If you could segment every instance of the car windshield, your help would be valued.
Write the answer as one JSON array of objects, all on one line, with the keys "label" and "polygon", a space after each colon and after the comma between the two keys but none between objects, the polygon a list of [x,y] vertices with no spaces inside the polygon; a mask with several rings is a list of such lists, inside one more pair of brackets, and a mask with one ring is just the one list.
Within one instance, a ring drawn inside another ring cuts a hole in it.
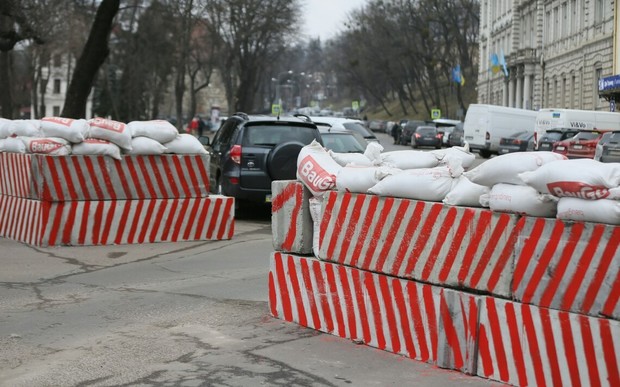
[{"label": "car windshield", "polygon": [[436,128],[432,127],[420,127],[415,131],[418,133],[424,135],[431,135],[436,134],[437,130]]},{"label": "car windshield", "polygon": [[367,129],[361,124],[356,122],[346,122],[342,124],[346,129],[353,131],[360,134],[361,135],[366,138],[372,137],[376,137]]},{"label": "car windshield", "polygon": [[608,139],[609,142],[620,142],[620,132],[615,132],[611,134]]},{"label": "car windshield", "polygon": [[365,146],[361,143],[359,139],[354,136],[353,133],[331,132],[326,133],[322,133],[321,135],[325,148],[333,151],[339,153],[363,153],[365,150]]},{"label": "car windshield", "polygon": [[560,131],[548,131],[541,137],[541,141],[549,141],[553,142],[558,141],[562,139],[562,132]]},{"label": "car windshield", "polygon": [[244,133],[244,137],[242,143],[243,146],[274,146],[281,143],[294,141],[309,145],[315,138],[316,130],[315,128],[303,126],[275,125],[265,124],[258,124],[254,125],[248,125]]},{"label": "car windshield", "polygon": [[533,133],[527,132],[523,132],[517,136],[518,139],[527,140],[531,139],[533,137]]},{"label": "car windshield", "polygon": [[576,140],[592,140],[598,138],[601,134],[600,132],[586,131],[582,131],[577,134],[573,139]]}]

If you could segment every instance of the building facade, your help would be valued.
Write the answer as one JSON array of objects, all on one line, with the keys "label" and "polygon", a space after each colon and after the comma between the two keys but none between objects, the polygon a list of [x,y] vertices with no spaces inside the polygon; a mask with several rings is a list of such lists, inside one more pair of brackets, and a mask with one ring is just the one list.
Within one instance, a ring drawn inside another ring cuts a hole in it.
[{"label": "building facade", "polygon": [[615,0],[481,0],[480,37],[480,54],[478,85],[478,102],[482,103],[537,110],[541,108],[565,108],[589,110],[610,110],[610,103],[599,95],[599,80],[614,73],[614,54]]}]

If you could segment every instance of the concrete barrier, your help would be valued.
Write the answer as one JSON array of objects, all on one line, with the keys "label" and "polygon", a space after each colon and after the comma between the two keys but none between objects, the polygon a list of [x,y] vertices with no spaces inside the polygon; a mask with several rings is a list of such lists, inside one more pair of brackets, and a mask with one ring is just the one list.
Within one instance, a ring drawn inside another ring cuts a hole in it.
[{"label": "concrete barrier", "polygon": [[312,254],[313,234],[313,224],[309,208],[310,191],[300,182],[292,180],[286,181],[272,181],[272,229],[273,245],[275,250],[294,253],[303,255]]},{"label": "concrete barrier", "polygon": [[4,195],[0,195],[0,236],[37,246],[74,245],[98,245],[205,240],[231,239],[234,232],[234,198],[215,195],[204,198],[126,200],[49,202]]}]

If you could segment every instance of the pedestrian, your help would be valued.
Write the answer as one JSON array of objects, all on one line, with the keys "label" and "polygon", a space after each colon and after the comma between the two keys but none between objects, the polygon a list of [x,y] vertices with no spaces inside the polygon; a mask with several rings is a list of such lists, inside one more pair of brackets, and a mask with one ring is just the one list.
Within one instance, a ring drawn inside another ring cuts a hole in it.
[{"label": "pedestrian", "polygon": [[197,136],[199,137],[203,136],[205,127],[206,126],[204,121],[199,115],[197,116],[198,120]]},{"label": "pedestrian", "polygon": [[394,144],[398,144],[399,143],[400,135],[400,127],[398,123],[394,123],[394,124],[391,129],[391,134],[394,139]]},{"label": "pedestrian", "polygon": [[199,117],[197,116],[195,116],[190,122],[187,129],[188,133],[192,134],[193,135],[197,135],[199,127]]}]

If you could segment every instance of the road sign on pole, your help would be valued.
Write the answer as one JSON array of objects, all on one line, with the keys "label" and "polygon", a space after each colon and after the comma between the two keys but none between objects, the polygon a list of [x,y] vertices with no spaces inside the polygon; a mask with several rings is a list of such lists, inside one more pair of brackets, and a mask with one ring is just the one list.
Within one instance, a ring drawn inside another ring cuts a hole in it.
[{"label": "road sign on pole", "polygon": [[439,109],[432,109],[431,112],[431,118],[433,119],[437,119],[441,118],[441,110]]},{"label": "road sign on pole", "polygon": [[358,111],[359,109],[359,101],[355,100],[356,101],[352,101],[352,108],[354,111]]},{"label": "road sign on pole", "polygon": [[279,104],[272,104],[272,115],[279,115],[281,112],[281,105]]}]

